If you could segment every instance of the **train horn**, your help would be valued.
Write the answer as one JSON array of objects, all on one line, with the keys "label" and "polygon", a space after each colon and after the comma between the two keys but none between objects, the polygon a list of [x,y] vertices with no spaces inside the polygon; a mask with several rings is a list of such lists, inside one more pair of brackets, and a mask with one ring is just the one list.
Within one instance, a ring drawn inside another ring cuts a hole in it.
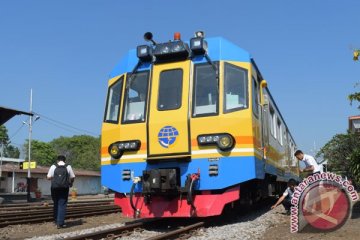
[{"label": "train horn", "polygon": [[153,45],[156,45],[156,43],[153,39],[153,34],[150,32],[146,32],[144,35],[145,42],[146,41],[151,41]]}]

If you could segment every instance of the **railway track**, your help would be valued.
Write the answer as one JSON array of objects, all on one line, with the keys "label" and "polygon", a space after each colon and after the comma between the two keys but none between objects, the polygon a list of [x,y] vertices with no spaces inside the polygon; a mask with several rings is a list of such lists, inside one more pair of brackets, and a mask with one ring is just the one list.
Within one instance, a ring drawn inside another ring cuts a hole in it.
[{"label": "railway track", "polygon": [[[25,205],[21,204],[20,206],[13,204],[9,206],[4,207],[0,207],[0,216],[5,213],[9,212],[14,213],[14,212],[29,211],[45,209],[48,209],[53,207],[52,203],[41,203],[34,205]],[[111,201],[94,201],[86,202],[88,201],[84,202],[69,202],[67,207],[69,208],[67,209],[78,207],[101,206],[104,205],[111,205],[114,203]]]},{"label": "railway track", "polygon": [[[79,240],[100,239],[104,238],[107,239],[114,239],[119,238],[130,235],[135,231],[142,231],[146,228],[152,225],[158,224],[164,221],[163,219],[159,220],[156,220],[140,222],[130,222],[123,226],[95,232],[76,236],[72,237],[64,238],[67,240]],[[191,235],[195,231],[205,225],[205,222],[199,222],[192,224],[169,231],[149,238],[144,238],[147,240],[155,240],[174,239],[178,237],[183,239]]]},{"label": "railway track", "polygon": [[197,223],[186,226],[172,231],[155,236],[145,239],[148,240],[158,240],[173,239],[178,237],[180,239],[184,239],[188,238],[198,229],[204,227],[205,223],[206,222],[197,222]]},{"label": "railway track", "polygon": [[[16,203],[0,204],[0,212],[2,209],[6,209],[10,208],[12,209],[16,208],[19,208],[24,207],[22,208],[31,207],[35,207],[45,205],[43,204],[47,202],[45,201],[41,202],[25,203]],[[112,198],[108,199],[103,199],[85,200],[71,200],[69,199],[68,203],[69,205],[74,204],[78,204],[95,203],[99,203],[112,202],[115,200]],[[52,201],[50,199],[49,201],[49,205],[52,205]]]},{"label": "railway track", "polygon": [[[42,209],[17,212],[9,213],[11,212],[0,213],[0,228],[11,225],[20,224],[29,224],[43,222],[49,222],[53,221],[52,212],[52,207],[47,207],[47,209]],[[114,213],[121,211],[119,207],[113,204],[106,204],[108,205],[86,206],[88,207],[81,206],[73,207],[69,207],[67,210],[66,219],[74,218],[78,218],[99,215]]]},{"label": "railway track", "polygon": [[135,230],[139,231],[147,225],[145,224],[149,224],[151,222],[138,222],[132,223],[130,222],[125,225],[120,227],[103,230],[91,233],[84,234],[73,237],[69,237],[64,239],[68,240],[97,239],[105,238],[109,239],[113,239],[127,235],[131,234],[131,232]]}]

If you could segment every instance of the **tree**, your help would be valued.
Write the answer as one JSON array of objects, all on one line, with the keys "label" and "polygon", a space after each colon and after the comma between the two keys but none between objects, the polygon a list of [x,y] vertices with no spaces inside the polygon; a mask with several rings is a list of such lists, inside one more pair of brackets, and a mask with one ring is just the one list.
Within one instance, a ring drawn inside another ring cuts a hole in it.
[{"label": "tree", "polygon": [[[55,162],[56,156],[57,156],[55,151],[51,144],[44,142],[36,140],[32,140],[31,143],[31,160],[37,162],[37,164],[44,166],[50,166]],[[24,151],[26,154],[26,160],[28,160],[28,141],[27,139],[24,145]]]},{"label": "tree", "polygon": [[0,144],[7,145],[9,141],[8,133],[6,132],[8,132],[7,128],[3,125],[1,125],[0,128]]},{"label": "tree", "polygon": [[0,151],[3,150],[3,153],[2,153],[4,157],[15,158],[19,158],[20,154],[20,152],[18,148],[11,145],[10,146],[10,141],[7,128],[3,125],[1,125],[0,128]]},{"label": "tree", "polygon": [[345,134],[339,134],[335,135],[332,139],[321,148],[317,155],[317,157],[321,156],[328,161],[328,169],[331,171],[336,172],[342,175],[353,177],[354,179],[358,179],[357,183],[360,183],[360,135],[353,133],[349,133]]},{"label": "tree", "polygon": [[14,158],[18,159],[20,156],[20,152],[19,148],[15,147],[11,145],[8,145],[4,150],[4,157],[13,158]]},{"label": "tree", "polygon": [[[349,95],[348,98],[350,102],[351,105],[354,101],[360,102],[360,92],[356,92],[354,93]],[[358,82],[355,86],[355,87],[358,86],[359,86],[359,84]],[[360,110],[360,105],[358,107]]]},{"label": "tree", "polygon": [[[360,102],[360,92],[356,92],[354,93],[349,95],[348,98],[348,100],[349,98],[351,105],[353,101],[355,101]],[[358,60],[360,53],[360,49],[355,49],[353,52],[353,59],[354,61],[358,61]],[[355,87],[359,85],[359,84],[358,82],[355,86]],[[360,109],[360,105],[358,108]]]},{"label": "tree", "polygon": [[359,187],[360,181],[360,149],[355,149],[353,153],[350,158],[351,163],[350,170],[352,174],[353,178],[353,180]]},{"label": "tree", "polygon": [[92,170],[100,170],[100,138],[98,138],[86,135],[76,135],[72,137],[60,137],[50,142],[54,150],[59,154],[65,155],[68,161],[73,167],[78,168]]}]

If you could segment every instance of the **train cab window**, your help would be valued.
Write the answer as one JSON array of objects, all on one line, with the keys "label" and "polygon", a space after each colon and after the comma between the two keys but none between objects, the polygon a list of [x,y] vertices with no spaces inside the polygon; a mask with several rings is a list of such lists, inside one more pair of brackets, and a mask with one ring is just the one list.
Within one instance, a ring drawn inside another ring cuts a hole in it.
[{"label": "train cab window", "polygon": [[114,123],[118,123],[119,118],[119,114],[120,102],[122,93],[123,77],[122,77],[109,87],[107,97],[107,102],[105,115],[104,120],[105,122]]},{"label": "train cab window", "polygon": [[213,115],[218,115],[218,100],[219,96],[218,91],[218,83],[216,73],[211,65],[207,64],[199,64],[195,65],[194,76],[194,82],[193,105],[193,117],[197,117]]},{"label": "train cab window", "polygon": [[252,94],[252,102],[254,115],[257,117],[259,116],[259,93],[258,84],[254,77],[253,79]]},{"label": "train cab window", "polygon": [[234,111],[248,108],[248,82],[247,77],[248,73],[246,69],[241,68],[225,62],[225,74],[224,89],[225,93],[224,94],[224,111],[225,113]]},{"label": "train cab window", "polygon": [[158,101],[157,107],[159,111],[172,110],[181,108],[182,94],[182,89],[183,73],[182,69],[174,69],[172,70],[167,70],[160,73]]},{"label": "train cab window", "polygon": [[149,71],[139,72],[132,75],[130,80],[128,74],[125,96],[125,102],[123,112],[123,123],[144,122],[145,120],[146,107],[148,91],[149,80]]}]

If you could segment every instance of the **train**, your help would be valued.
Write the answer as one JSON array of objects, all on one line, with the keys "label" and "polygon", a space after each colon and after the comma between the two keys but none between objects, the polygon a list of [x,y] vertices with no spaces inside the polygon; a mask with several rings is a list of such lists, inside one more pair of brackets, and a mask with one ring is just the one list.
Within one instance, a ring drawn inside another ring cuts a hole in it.
[{"label": "train", "polygon": [[177,31],[171,41],[155,42],[151,31],[144,34],[145,43],[127,52],[114,67],[109,76],[101,139],[101,179],[103,185],[115,192],[115,203],[121,207],[123,216],[138,218],[206,217],[221,215],[225,209],[237,206],[247,206],[280,192],[290,178],[299,180],[299,164],[294,157],[296,143],[269,90],[267,81],[263,79],[258,67],[249,53],[223,37],[206,38],[204,31],[198,31],[186,42]]}]

